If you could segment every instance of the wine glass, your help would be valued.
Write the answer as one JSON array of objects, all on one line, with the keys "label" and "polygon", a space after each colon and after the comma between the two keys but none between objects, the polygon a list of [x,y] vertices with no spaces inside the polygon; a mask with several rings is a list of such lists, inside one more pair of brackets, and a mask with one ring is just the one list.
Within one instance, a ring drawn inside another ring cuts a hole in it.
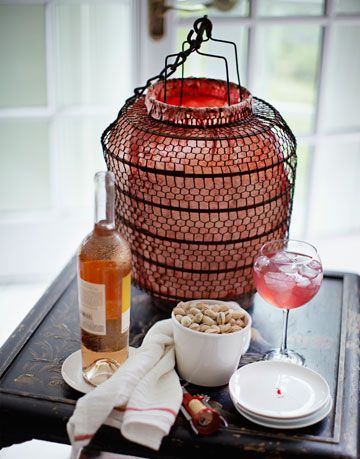
[{"label": "wine glass", "polygon": [[257,290],[264,300],[276,307],[283,309],[283,327],[281,348],[272,350],[265,354],[265,360],[283,360],[303,365],[305,361],[303,356],[287,348],[287,332],[289,311],[304,305],[316,295],[320,288],[323,277],[323,271],[321,261],[315,247],[306,242],[287,239],[271,241],[264,244],[255,259],[253,269],[254,282]]}]

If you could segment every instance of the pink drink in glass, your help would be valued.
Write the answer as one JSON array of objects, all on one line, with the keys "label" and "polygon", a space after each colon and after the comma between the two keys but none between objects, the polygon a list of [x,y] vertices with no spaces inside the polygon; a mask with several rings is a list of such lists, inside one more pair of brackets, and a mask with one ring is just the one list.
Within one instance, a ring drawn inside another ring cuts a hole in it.
[{"label": "pink drink in glass", "polygon": [[323,276],[323,272],[321,263],[309,256],[285,250],[280,251],[259,256],[255,261],[253,273],[255,285],[260,295],[269,303],[277,307],[284,309],[293,309],[303,305],[312,299],[316,294],[320,288]]}]

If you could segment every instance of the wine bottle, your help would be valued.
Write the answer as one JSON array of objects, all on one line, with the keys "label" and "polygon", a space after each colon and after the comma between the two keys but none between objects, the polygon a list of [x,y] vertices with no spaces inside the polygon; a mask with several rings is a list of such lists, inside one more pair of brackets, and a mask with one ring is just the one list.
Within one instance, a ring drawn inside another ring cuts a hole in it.
[{"label": "wine bottle", "polygon": [[97,385],[109,378],[128,357],[130,312],[131,268],[131,251],[129,245],[123,237],[115,228],[115,212],[114,208],[115,190],[115,180],[113,172],[98,172],[95,176],[95,219],[93,231],[83,240],[78,253],[78,288],[81,336],[82,370],[84,379],[92,385]]}]

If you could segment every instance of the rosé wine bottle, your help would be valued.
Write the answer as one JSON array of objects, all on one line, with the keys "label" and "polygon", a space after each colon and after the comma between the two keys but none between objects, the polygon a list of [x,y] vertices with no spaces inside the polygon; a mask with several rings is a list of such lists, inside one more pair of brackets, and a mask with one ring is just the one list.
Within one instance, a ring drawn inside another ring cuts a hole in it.
[{"label": "ros\u00e9 wine bottle", "polygon": [[109,378],[128,357],[131,274],[131,252],[128,243],[115,229],[114,210],[114,176],[112,172],[98,172],[95,176],[95,222],[93,230],[84,240],[80,247],[78,255],[78,282],[83,376],[86,381],[93,385],[97,385]]}]

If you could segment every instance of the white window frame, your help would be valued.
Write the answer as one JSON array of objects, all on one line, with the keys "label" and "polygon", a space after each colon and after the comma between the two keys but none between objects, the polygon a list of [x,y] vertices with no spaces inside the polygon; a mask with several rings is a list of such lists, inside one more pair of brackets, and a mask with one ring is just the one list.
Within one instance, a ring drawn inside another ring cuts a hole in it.
[{"label": "white window frame", "polygon": [[[75,209],[71,211],[64,211],[61,198],[61,183],[58,171],[62,158],[56,140],[53,119],[65,116],[71,116],[78,119],[87,116],[111,114],[115,119],[119,106],[115,113],[113,107],[95,105],[91,106],[87,105],[64,107],[60,109],[56,107],[56,64],[54,35],[55,27],[55,8],[58,0],[0,0],[0,4],[17,5],[31,5],[36,4],[45,6],[46,75],[47,81],[47,105],[39,107],[28,107],[0,108],[0,120],[7,119],[41,119],[49,121],[50,204],[49,209],[38,211],[0,212],[0,251],[1,255],[0,272],[0,283],[29,282],[48,279],[54,276],[66,262],[90,228],[92,221],[92,209]],[[140,45],[139,34],[134,33],[132,42],[128,44],[132,49],[131,73],[135,88],[140,82]],[[131,1],[131,23],[132,30],[140,30],[141,3],[137,1]],[[77,4],[117,4],[120,0],[61,0],[68,3]]]}]

